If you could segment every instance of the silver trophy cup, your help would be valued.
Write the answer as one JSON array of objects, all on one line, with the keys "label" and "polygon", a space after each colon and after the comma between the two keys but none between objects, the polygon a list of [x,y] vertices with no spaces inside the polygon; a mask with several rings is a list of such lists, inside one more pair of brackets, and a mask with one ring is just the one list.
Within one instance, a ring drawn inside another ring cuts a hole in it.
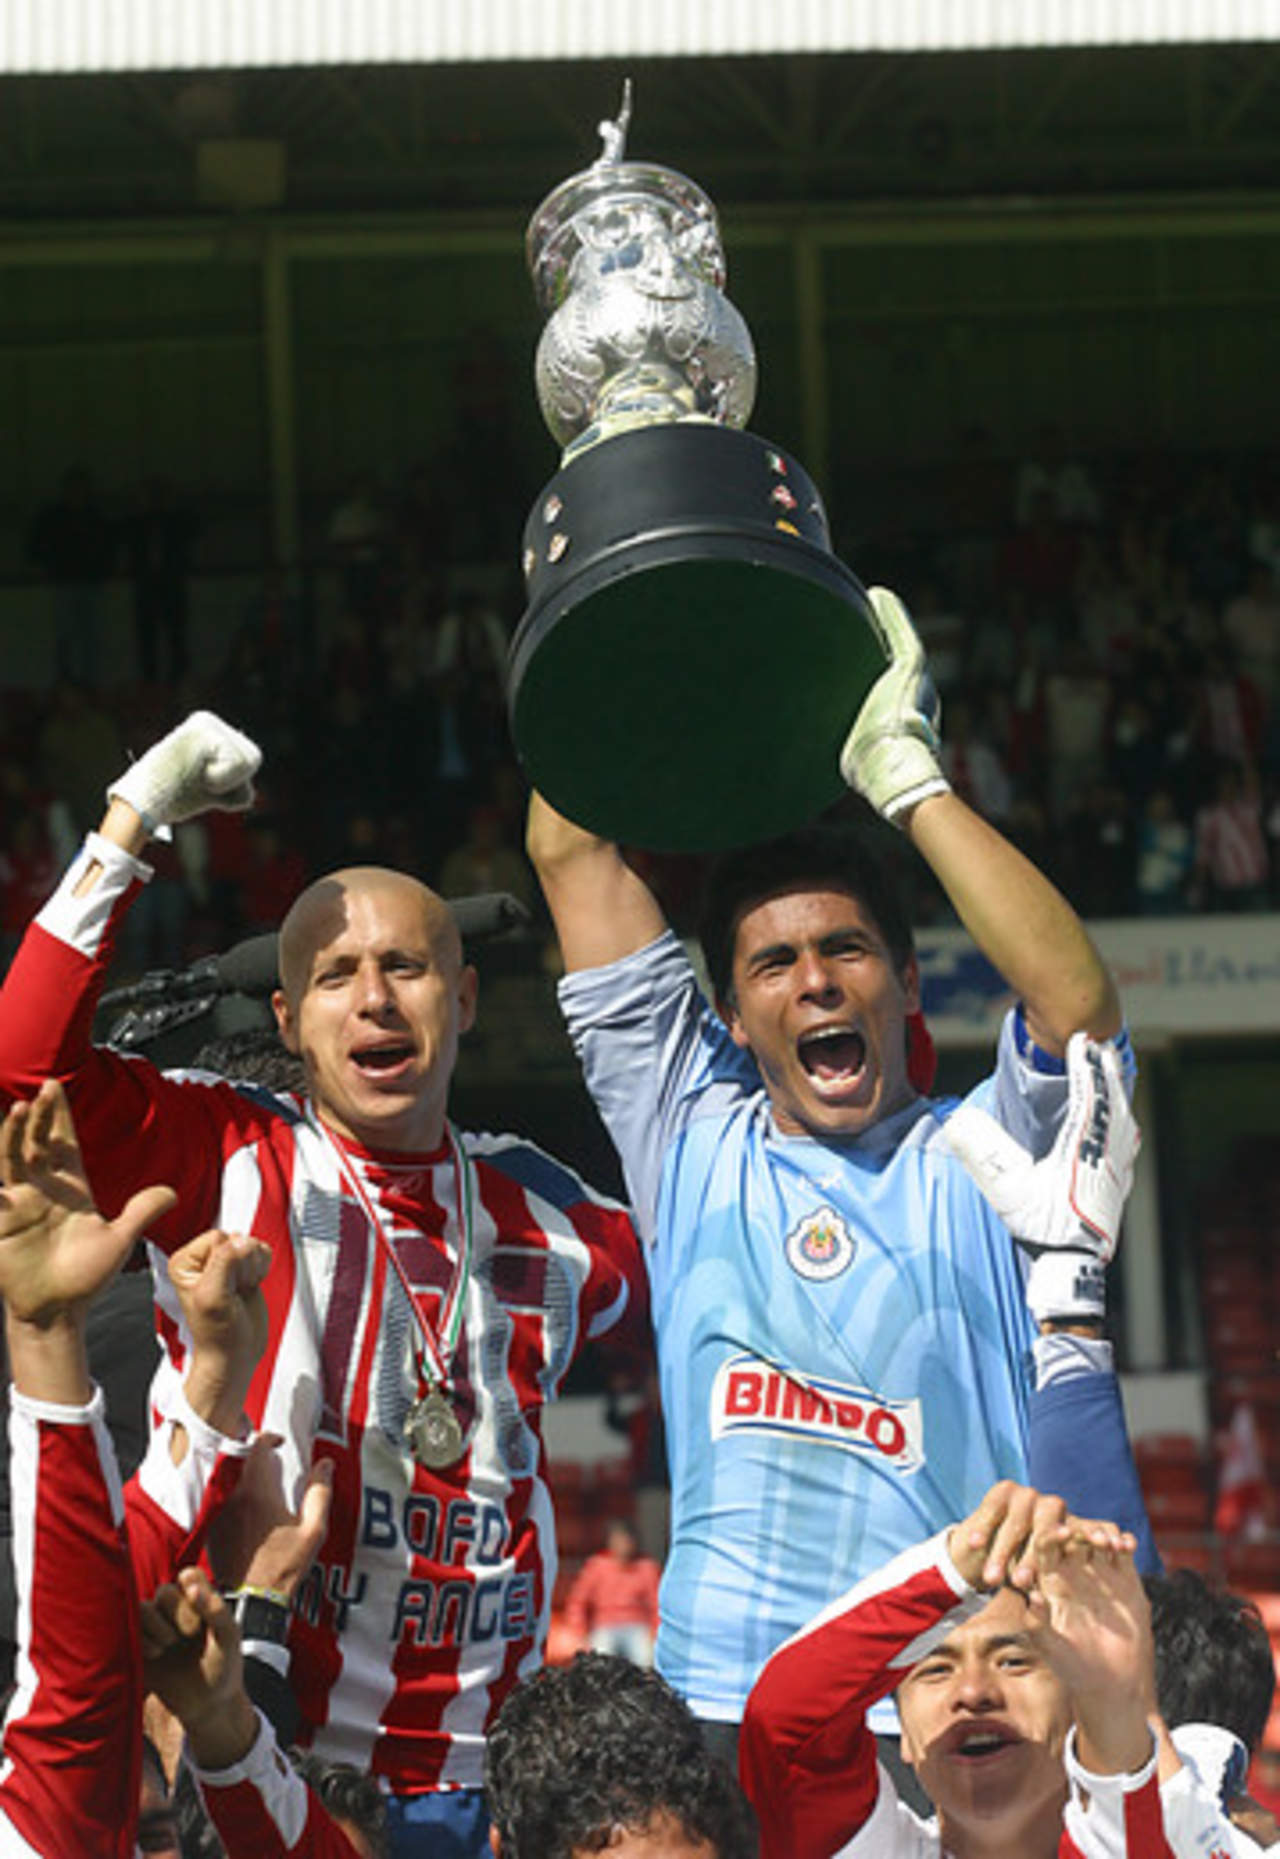
[{"label": "silver trophy cup", "polygon": [[562,467],[541,492],[525,525],[523,562],[529,604],[511,646],[509,703],[514,740],[530,779],[560,811],[611,839],[661,850],[712,850],[769,836],[811,817],[840,792],[839,747],[866,693],[884,665],[860,582],[832,552],[821,497],[801,466],[777,447],[743,431],[755,397],[756,359],[746,322],[724,294],[725,258],[714,208],[700,187],[669,168],[625,159],[630,85],[619,119],[602,124],[603,154],[548,195],[528,225],[527,255],[539,304],[548,315],[535,362],[538,397],[547,426],[562,449]]}]

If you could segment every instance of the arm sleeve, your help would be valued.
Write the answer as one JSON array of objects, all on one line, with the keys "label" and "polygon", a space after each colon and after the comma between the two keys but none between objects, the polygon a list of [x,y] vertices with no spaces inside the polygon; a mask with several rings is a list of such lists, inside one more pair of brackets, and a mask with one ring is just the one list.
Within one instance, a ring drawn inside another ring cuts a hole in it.
[{"label": "arm sleeve", "polygon": [[[1028,1031],[1020,1005],[1005,1016],[997,1047],[997,1062],[994,1076],[983,1081],[965,1100],[987,1110],[1036,1161],[1048,1154],[1057,1136],[1069,1100],[1066,1060],[1037,1047]],[[1137,1067],[1127,1027],[1116,1036],[1115,1044],[1126,1084],[1131,1090]]]},{"label": "arm sleeve", "polygon": [[[200,1559],[210,1522],[235,1489],[251,1442],[230,1440],[205,1424],[180,1394],[169,1414],[153,1429],[144,1461],[125,1487],[124,1498],[130,1548],[139,1598],[147,1599],[182,1568]],[[179,1465],[174,1463],[170,1445],[176,1424],[186,1429],[187,1448]]]},{"label": "arm sleeve", "polygon": [[197,1770],[208,1813],[228,1853],[254,1854],[254,1859],[359,1859],[359,1852],[284,1757],[266,1721],[260,1715],[258,1738],[242,1761],[223,1771]]},{"label": "arm sleeve", "polygon": [[[1153,1737],[1151,1757],[1141,1770],[1131,1773],[1096,1775],[1081,1766],[1075,1754],[1076,1734],[1074,1728],[1069,1733],[1065,1756],[1070,1789],[1059,1848],[1060,1859],[1185,1859],[1196,1853],[1202,1859],[1212,1859],[1212,1846],[1170,1844],[1167,1834],[1163,1795],[1156,1772],[1157,1754]],[[1228,1842],[1224,1852],[1233,1850]]]},{"label": "arm sleeve", "polygon": [[1141,1574],[1158,1572],[1161,1566],[1132,1453],[1118,1380],[1112,1366],[1110,1344],[1064,1334],[1037,1338],[1033,1348],[1036,1372],[1029,1400],[1028,1480],[1036,1489],[1062,1497],[1077,1515],[1110,1519],[1134,1534],[1138,1544],[1135,1560]]},{"label": "arm sleeve", "polygon": [[588,1086],[621,1158],[638,1229],[645,1240],[653,1239],[662,1160],[671,1142],[695,1112],[721,1108],[760,1087],[753,1060],[735,1046],[702,993],[692,967],[676,936],[669,931],[648,947],[601,968],[574,972],[559,983],[559,999]]},{"label": "arm sleeve", "polygon": [[3,1765],[0,1769],[0,1821],[37,1851],[67,1859],[132,1859],[139,1800],[142,1680],[137,1603],[123,1527],[120,1486],[99,1392],[86,1408],[67,1408],[31,1400],[11,1391],[10,1430],[18,1625],[17,1683],[3,1728]]},{"label": "arm sleeve", "polygon": [[[1185,1762],[1161,1785],[1160,1792],[1166,1847],[1154,1849],[1159,1859],[1171,1854],[1173,1859],[1244,1859],[1245,1855],[1260,1850],[1250,1837],[1232,1824],[1222,1805],[1191,1766]],[[1131,1844],[1129,1851],[1133,1856],[1145,1851]]]},{"label": "arm sleeve", "polygon": [[951,1562],[943,1533],[894,1559],[823,1612],[768,1659],[748,1699],[739,1745],[739,1775],[761,1823],[761,1859],[793,1859],[796,1854],[837,1853],[866,1825],[876,1807],[880,1790],[875,1739],[866,1719],[870,1706],[889,1691],[953,1626],[985,1604],[985,1597],[969,1589]]},{"label": "arm sleeve", "polygon": [[[163,1181],[178,1191],[179,1206],[155,1224],[150,1235],[166,1252],[215,1218],[229,1104],[235,1099],[229,1088],[168,1081],[145,1059],[127,1059],[92,1044],[93,1018],[120,920],[150,869],[98,836],[91,834],[57,889],[28,930],[0,990],[0,1102],[34,1094],[44,1077],[57,1077],[67,1088],[96,1203],[111,1218],[139,1186]],[[101,878],[82,898],[75,887],[93,865],[101,866]]]}]

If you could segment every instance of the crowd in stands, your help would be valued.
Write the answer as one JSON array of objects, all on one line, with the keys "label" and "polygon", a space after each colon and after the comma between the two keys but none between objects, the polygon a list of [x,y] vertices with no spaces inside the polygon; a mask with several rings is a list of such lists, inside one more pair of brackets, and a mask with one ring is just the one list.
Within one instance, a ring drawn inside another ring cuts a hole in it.
[{"label": "crowd in stands", "polygon": [[[899,586],[919,626],[944,703],[947,772],[954,786],[1048,871],[1088,918],[1275,908],[1280,901],[1280,468],[1272,461],[1166,459],[1157,464],[1071,459],[1050,431],[1032,460],[959,466],[945,507],[860,541],[850,557],[864,578]],[[271,751],[269,787],[256,817],[182,834],[125,956],[139,965],[182,959],[274,923],[304,873],[348,857],[413,867],[449,891],[507,889],[527,900],[534,890],[521,847],[524,785],[509,743],[503,693],[506,648],[520,598],[501,562],[458,564],[432,473],[418,468],[396,494],[358,476],[326,517],[307,595],[270,570],[248,611],[232,617],[215,688],[194,694],[238,717]],[[129,573],[137,628],[135,674],[104,695],[99,652],[59,645],[59,679],[49,690],[7,692],[0,804],[3,951],[83,830],[121,753],[183,708],[188,650],[184,614],[201,526],[170,485],[154,480],[131,513],[107,524],[88,472],[76,471],[30,528],[30,561],[47,582],[60,643],[85,624],[108,571]],[[696,884],[677,866],[655,872],[672,915],[687,925]],[[921,885],[917,919],[945,907]],[[28,604],[33,623],[48,623],[35,585]]]}]

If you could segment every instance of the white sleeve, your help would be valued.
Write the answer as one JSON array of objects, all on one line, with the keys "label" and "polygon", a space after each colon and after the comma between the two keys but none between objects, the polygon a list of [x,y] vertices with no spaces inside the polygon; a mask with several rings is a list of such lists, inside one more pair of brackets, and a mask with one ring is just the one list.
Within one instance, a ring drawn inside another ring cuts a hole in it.
[{"label": "white sleeve", "polygon": [[[1153,1735],[1149,1760],[1137,1772],[1100,1775],[1085,1769],[1076,1756],[1076,1729],[1071,1727],[1064,1754],[1070,1790],[1064,1816],[1065,1830],[1076,1851],[1086,1859],[1168,1859],[1167,1847],[1161,1835],[1162,1797],[1157,1775],[1157,1746]],[[1188,1847],[1187,1858],[1196,1850],[1198,1859],[1209,1859],[1209,1854]]]},{"label": "white sleeve", "polygon": [[[221,1458],[243,1458],[249,1453],[253,1436],[234,1440],[210,1427],[190,1406],[181,1385],[170,1394],[158,1424],[152,1429],[147,1451],[136,1476],[140,1487],[165,1515],[184,1530],[191,1531],[197,1522],[210,1477]],[[176,1465],[171,1450],[174,1427],[180,1424],[186,1432],[187,1449]]]}]

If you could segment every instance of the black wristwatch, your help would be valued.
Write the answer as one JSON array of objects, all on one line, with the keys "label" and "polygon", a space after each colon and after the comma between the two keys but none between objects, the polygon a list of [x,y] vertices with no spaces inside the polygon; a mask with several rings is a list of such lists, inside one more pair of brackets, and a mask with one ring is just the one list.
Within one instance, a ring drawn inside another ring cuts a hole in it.
[{"label": "black wristwatch", "polygon": [[242,1640],[262,1642],[283,1646],[287,1640],[291,1611],[287,1600],[281,1594],[254,1588],[242,1588],[228,1592],[225,1597],[239,1626]]}]

